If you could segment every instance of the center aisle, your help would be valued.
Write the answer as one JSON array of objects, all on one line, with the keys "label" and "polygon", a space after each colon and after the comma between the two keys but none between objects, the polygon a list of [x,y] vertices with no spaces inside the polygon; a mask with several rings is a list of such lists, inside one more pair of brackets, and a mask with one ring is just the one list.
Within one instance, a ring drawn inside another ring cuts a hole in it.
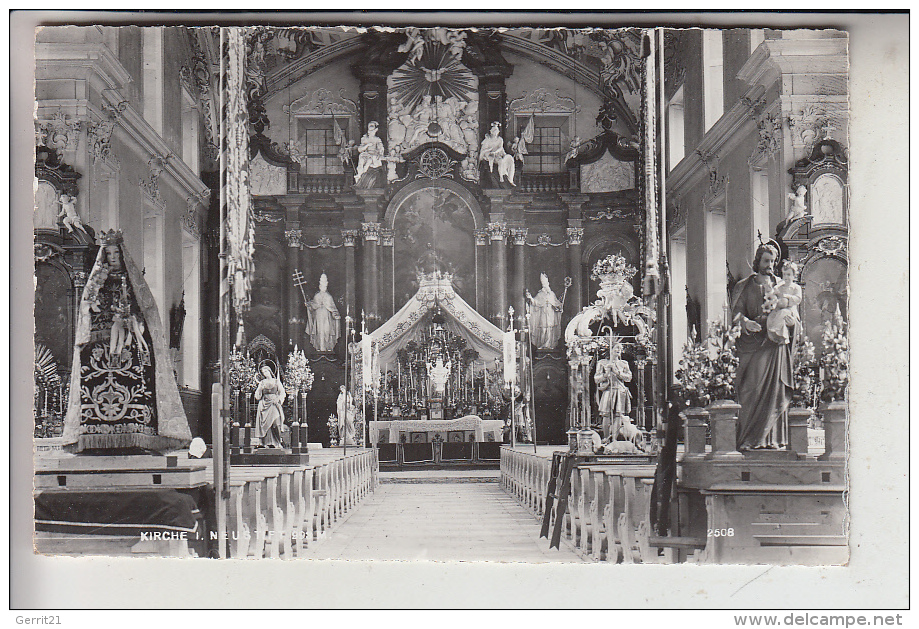
[{"label": "center aisle", "polygon": [[419,471],[380,473],[381,484],[328,538],[313,546],[305,557],[319,559],[338,559],[537,562],[581,562],[580,558],[563,544],[560,550],[550,550],[548,540],[539,538],[540,522],[501,488],[498,471]]}]

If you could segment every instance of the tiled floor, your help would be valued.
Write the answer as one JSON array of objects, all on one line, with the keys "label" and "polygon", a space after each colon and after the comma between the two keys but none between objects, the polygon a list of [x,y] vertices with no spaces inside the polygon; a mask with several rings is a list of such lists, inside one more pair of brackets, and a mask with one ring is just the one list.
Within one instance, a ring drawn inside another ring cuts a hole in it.
[{"label": "tiled floor", "polygon": [[381,484],[344,522],[333,530],[330,537],[314,545],[306,555],[311,558],[330,559],[538,562],[581,562],[580,558],[563,544],[560,550],[549,549],[548,540],[539,538],[540,522],[502,489],[496,472],[416,472],[401,476],[381,474]]}]

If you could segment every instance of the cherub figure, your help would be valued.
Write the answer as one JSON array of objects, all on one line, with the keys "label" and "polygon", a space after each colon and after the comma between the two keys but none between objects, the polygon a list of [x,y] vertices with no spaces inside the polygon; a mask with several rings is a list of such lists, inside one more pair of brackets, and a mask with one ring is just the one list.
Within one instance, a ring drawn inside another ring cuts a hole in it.
[{"label": "cherub figure", "polygon": [[767,317],[766,326],[769,339],[778,344],[788,344],[790,339],[789,326],[793,331],[800,321],[798,307],[802,301],[803,294],[802,287],[795,282],[797,275],[797,264],[786,259],[782,266],[782,279],[777,283],[773,293],[775,297],[775,306]]},{"label": "cherub figure", "polygon": [[807,215],[807,207],[805,204],[805,199],[807,191],[806,186],[801,185],[797,188],[796,193],[788,193],[787,196],[792,203],[788,213],[785,219],[786,224],[787,224],[794,220],[801,218]]},{"label": "cherub figure", "polygon": [[86,230],[83,225],[80,217],[75,208],[76,197],[64,193],[60,195],[61,208],[62,207],[59,217],[66,228],[72,234],[76,228],[86,235]]},{"label": "cherub figure", "polygon": [[398,47],[398,52],[403,53],[408,52],[409,54],[407,61],[410,64],[416,64],[423,57],[425,42],[421,29],[414,27],[410,27],[405,30],[407,40]]},{"label": "cherub figure", "polygon": [[568,152],[566,155],[565,160],[566,162],[574,158],[578,155],[582,142],[580,137],[576,135],[571,141]]}]

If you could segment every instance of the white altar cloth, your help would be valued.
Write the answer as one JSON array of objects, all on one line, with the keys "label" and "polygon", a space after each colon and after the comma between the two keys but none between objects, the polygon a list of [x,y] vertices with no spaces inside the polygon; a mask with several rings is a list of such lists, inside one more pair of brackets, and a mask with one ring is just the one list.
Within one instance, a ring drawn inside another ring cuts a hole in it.
[{"label": "white altar cloth", "polygon": [[371,443],[379,443],[379,433],[385,429],[389,434],[389,443],[400,443],[399,435],[404,432],[424,432],[475,431],[475,441],[480,442],[485,442],[485,432],[493,433],[495,441],[499,442],[503,441],[504,420],[483,420],[475,415],[468,415],[457,419],[449,420],[405,420],[371,421],[369,426]]}]

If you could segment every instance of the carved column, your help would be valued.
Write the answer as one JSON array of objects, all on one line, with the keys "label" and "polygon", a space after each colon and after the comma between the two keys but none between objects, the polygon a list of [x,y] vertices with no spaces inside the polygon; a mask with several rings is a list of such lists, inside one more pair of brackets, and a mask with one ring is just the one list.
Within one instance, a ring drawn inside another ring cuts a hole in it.
[{"label": "carved column", "polygon": [[292,351],[294,344],[302,348],[305,316],[303,300],[300,294],[300,288],[294,284],[293,273],[297,270],[301,270],[300,262],[302,231],[299,226],[299,222],[286,222],[285,235],[289,249],[286,266],[287,272],[284,282],[287,305],[288,333],[287,339],[289,346],[286,353]]},{"label": "carved column", "polygon": [[[72,321],[76,322],[80,311],[80,303],[85,285],[88,278],[87,272],[80,270],[73,272],[73,291],[70,296],[73,304],[73,310],[72,308],[73,317]],[[73,346],[75,339],[75,334],[76,326],[74,322],[69,331],[71,344]]]},{"label": "carved column", "polygon": [[505,127],[507,123],[506,116],[507,101],[506,92],[506,77],[502,74],[491,74],[479,77],[479,138],[485,138],[493,122],[498,121],[501,125],[501,135],[504,139],[513,137]]},{"label": "carved column", "polygon": [[524,294],[525,288],[526,266],[526,256],[525,256],[527,232],[526,228],[515,227],[510,230],[514,245],[515,266],[512,285],[512,296],[511,303],[515,310],[515,316],[518,326],[525,325],[525,308],[526,302]]},{"label": "carved column", "polygon": [[392,229],[380,229],[381,265],[382,267],[380,272],[381,282],[381,299],[382,317],[388,318],[394,315],[396,308],[393,289],[394,283],[393,273],[394,237]]},{"label": "carved column", "polygon": [[489,284],[489,275],[488,252],[487,246],[488,242],[488,231],[485,229],[475,230],[476,256],[476,310],[484,316],[488,317],[490,313],[486,288]]},{"label": "carved column", "polygon": [[376,328],[380,320],[379,311],[379,245],[380,223],[372,222],[364,222],[362,226],[364,265],[363,299],[368,329],[372,331]]},{"label": "carved column", "polygon": [[359,320],[359,313],[356,313],[355,272],[355,247],[358,234],[358,230],[350,229],[342,230],[342,236],[345,253],[345,271],[346,283],[345,298],[346,310],[354,320]]},{"label": "carved column", "polygon": [[387,88],[386,77],[393,68],[386,68],[379,64],[379,60],[371,59],[366,59],[359,63],[353,65],[352,69],[355,75],[360,81],[359,103],[360,111],[360,134],[366,132],[367,126],[370,121],[377,121],[379,125],[379,137],[383,139],[384,145],[388,145],[387,118]]},{"label": "carved column", "polygon": [[573,316],[579,312],[583,306],[582,281],[581,265],[582,251],[583,228],[579,226],[567,228],[569,259],[569,275],[572,281],[570,289],[570,299],[566,301],[567,318],[570,320]]},{"label": "carved column", "polygon": [[492,319],[495,325],[504,330],[506,326],[508,305],[507,296],[507,258],[506,248],[507,226],[505,222],[491,222],[486,225],[491,242],[491,266],[494,280],[492,284],[493,295],[492,304],[493,308]]}]

